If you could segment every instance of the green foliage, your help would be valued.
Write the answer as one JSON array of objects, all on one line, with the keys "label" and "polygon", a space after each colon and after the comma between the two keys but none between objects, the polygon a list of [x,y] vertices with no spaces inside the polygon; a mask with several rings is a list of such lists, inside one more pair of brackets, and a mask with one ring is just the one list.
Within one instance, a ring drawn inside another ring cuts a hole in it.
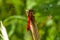
[{"label": "green foliage", "polygon": [[[34,10],[34,15],[36,20],[36,24],[37,24],[40,36],[40,39],[43,40],[60,40],[60,0],[0,0],[0,20],[2,20],[5,27],[6,27],[8,35],[10,40],[33,40],[31,33],[31,32],[26,30],[27,24],[27,19],[25,11],[27,8],[29,10],[30,9]],[[0,40],[2,39],[0,36]],[[51,14],[52,17],[50,17]]]}]

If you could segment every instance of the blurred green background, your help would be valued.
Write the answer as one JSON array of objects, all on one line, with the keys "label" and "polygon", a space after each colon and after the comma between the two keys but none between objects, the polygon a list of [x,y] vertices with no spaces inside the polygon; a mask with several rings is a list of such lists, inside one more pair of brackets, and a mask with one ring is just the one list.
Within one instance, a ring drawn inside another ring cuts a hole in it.
[{"label": "blurred green background", "polygon": [[[8,35],[9,39],[12,40],[33,40],[31,33],[31,32],[26,30],[27,26],[27,19],[26,12],[25,12],[27,8],[29,10],[30,9],[34,10],[34,15],[36,20],[36,24],[37,24],[40,36],[40,40],[60,40],[60,0],[0,0],[0,20],[2,20],[4,25],[6,28]],[[1,38],[0,36],[0,40],[3,40]]]}]

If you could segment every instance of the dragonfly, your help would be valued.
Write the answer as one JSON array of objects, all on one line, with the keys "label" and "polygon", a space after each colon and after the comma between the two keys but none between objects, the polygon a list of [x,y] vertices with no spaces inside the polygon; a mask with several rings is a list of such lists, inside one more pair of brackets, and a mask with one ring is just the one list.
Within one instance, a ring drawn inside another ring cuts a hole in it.
[{"label": "dragonfly", "polygon": [[33,14],[33,10],[28,10],[27,13],[28,21],[27,30],[30,30],[30,26]]}]

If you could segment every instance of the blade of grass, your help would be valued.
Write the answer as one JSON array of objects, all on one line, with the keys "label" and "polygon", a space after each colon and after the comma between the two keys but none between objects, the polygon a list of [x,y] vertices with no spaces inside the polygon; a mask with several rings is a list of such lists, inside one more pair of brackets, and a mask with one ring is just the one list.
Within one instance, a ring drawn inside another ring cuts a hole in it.
[{"label": "blade of grass", "polygon": [[3,40],[9,40],[6,29],[3,25],[1,20],[0,22],[0,25],[1,31],[3,38]]}]

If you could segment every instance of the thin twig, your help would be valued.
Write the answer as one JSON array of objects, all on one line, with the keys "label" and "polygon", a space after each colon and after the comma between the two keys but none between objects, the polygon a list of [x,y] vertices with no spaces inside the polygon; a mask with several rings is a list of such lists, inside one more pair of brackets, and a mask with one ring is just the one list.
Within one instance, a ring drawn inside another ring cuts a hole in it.
[{"label": "thin twig", "polygon": [[27,10],[27,15],[30,15],[30,19],[31,21],[30,25],[30,29],[32,33],[33,39],[36,40],[40,40],[40,39],[37,26],[35,22],[35,18],[33,14],[33,12],[34,11],[30,10],[28,12]]}]

